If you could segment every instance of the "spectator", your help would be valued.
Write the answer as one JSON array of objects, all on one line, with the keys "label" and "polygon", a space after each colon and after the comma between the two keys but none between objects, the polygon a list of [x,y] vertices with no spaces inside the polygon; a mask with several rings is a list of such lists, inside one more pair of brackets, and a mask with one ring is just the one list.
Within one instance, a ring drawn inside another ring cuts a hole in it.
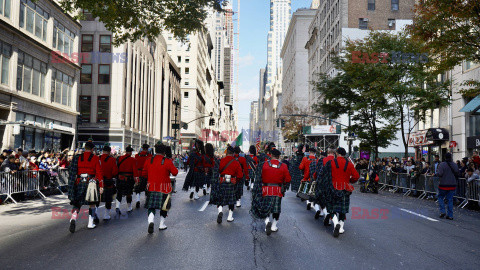
[{"label": "spectator", "polygon": [[473,162],[477,168],[478,167],[480,166],[480,157],[477,151],[474,151],[473,154],[472,158]]},{"label": "spectator", "polygon": [[[440,219],[445,217],[450,220],[453,220],[453,197],[457,184],[457,178],[459,174],[459,170],[457,165],[453,162],[451,153],[447,153],[445,157],[445,162],[440,163],[437,167],[437,171],[436,176],[440,177],[438,197],[439,208],[440,212]],[[445,213],[445,197],[447,200],[447,213]]]},{"label": "spectator", "polygon": [[19,168],[17,164],[15,164],[15,157],[14,155],[10,155],[6,161],[2,164],[1,171],[6,172],[11,172],[13,173],[19,170]]}]

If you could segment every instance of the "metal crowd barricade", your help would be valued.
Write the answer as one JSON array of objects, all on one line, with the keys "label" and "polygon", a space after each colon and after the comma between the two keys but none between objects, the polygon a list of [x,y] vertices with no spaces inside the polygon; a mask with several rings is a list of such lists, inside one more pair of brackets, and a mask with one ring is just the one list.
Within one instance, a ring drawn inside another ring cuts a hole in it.
[{"label": "metal crowd barricade", "polygon": [[0,195],[6,195],[7,197],[6,201],[9,199],[16,204],[17,202],[13,199],[12,195],[14,194],[30,192],[36,192],[35,196],[36,195],[40,195],[43,199],[47,198],[40,192],[40,187],[39,183],[38,172],[34,171],[22,171],[14,173],[8,172],[4,172],[0,173]]},{"label": "metal crowd barricade", "polygon": [[57,189],[61,192],[62,196],[64,194],[61,188],[64,187],[68,186],[69,170],[65,168],[60,168],[57,173],[56,182],[55,184]]},{"label": "metal crowd barricade", "polygon": [[426,180],[427,176],[423,174],[419,176],[416,182],[416,190],[422,193],[417,197],[420,199],[422,199],[427,196],[426,189],[425,190],[426,184]]},{"label": "metal crowd barricade", "polygon": [[480,197],[479,199],[480,191],[480,181],[478,180],[473,180],[475,181],[467,182],[466,183],[466,200],[463,201],[459,206],[459,207],[463,208],[468,205],[468,204],[470,201],[474,201],[480,204]]},{"label": "metal crowd barricade", "polygon": [[378,173],[379,179],[379,185],[380,185],[382,186],[378,189],[381,190],[382,190],[386,188],[387,182],[387,172],[385,171],[381,171]]}]

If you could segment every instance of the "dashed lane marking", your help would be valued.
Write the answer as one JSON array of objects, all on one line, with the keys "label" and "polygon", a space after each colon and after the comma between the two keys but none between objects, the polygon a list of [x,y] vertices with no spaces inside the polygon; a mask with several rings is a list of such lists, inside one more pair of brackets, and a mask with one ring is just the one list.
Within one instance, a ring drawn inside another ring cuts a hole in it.
[{"label": "dashed lane marking", "polygon": [[201,212],[203,212],[205,210],[209,203],[209,201],[206,201],[203,205],[199,210]]},{"label": "dashed lane marking", "polygon": [[419,214],[409,210],[401,208],[399,208],[400,210],[414,215],[427,219],[427,220],[437,222],[438,220],[425,216],[421,214]]}]

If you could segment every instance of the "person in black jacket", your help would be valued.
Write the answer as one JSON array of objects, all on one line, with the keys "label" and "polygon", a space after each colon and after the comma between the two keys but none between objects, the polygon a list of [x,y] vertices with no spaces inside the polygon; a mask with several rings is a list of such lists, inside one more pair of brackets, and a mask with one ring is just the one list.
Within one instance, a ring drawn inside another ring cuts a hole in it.
[{"label": "person in black jacket", "polygon": [[[450,220],[453,220],[453,198],[457,184],[457,178],[459,175],[459,170],[457,165],[453,162],[451,153],[447,153],[445,158],[445,162],[440,163],[437,168],[436,176],[440,177],[439,185],[438,200],[440,213],[440,219],[445,217]],[[445,213],[445,197],[447,200],[447,213]]]}]

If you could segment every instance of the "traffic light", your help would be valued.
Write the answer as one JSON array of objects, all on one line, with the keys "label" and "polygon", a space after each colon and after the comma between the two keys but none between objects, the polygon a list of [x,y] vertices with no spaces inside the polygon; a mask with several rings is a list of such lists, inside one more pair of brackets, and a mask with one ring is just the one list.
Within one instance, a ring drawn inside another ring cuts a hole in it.
[{"label": "traffic light", "polygon": [[209,126],[215,126],[215,119],[214,118],[210,118],[209,122]]}]

